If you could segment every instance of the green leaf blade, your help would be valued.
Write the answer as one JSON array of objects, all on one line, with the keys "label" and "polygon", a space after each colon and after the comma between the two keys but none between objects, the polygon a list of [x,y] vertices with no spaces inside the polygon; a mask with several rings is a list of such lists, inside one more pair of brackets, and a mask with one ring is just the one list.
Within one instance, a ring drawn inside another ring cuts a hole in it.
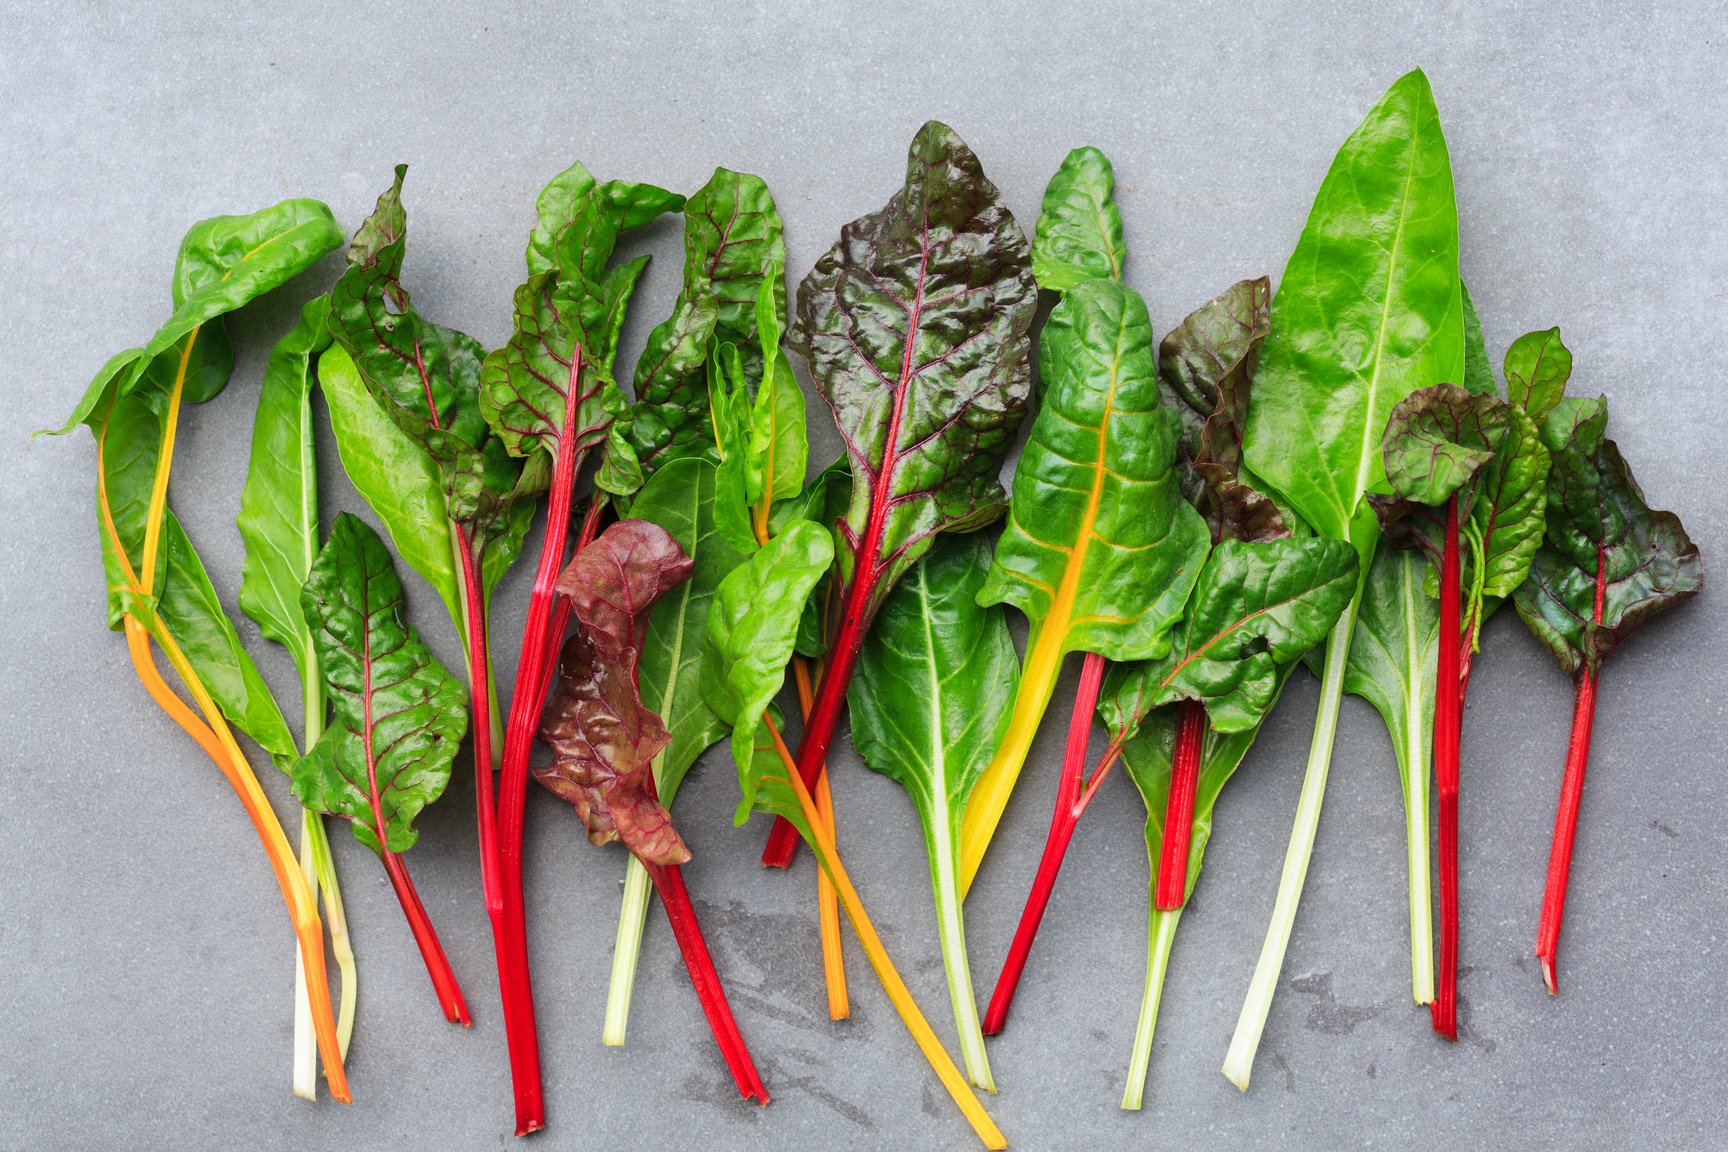
[{"label": "green leaf blade", "polygon": [[1032,269],[1039,287],[1062,293],[1090,279],[1122,280],[1126,254],[1121,216],[1113,198],[1114,176],[1110,162],[1099,149],[1088,146],[1074,149],[1068,154],[1046,187],[1031,249]]}]

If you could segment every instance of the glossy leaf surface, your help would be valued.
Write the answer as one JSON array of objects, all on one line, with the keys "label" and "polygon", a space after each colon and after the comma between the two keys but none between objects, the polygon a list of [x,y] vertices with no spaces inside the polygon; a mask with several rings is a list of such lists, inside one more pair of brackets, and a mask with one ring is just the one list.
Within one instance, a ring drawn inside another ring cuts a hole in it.
[{"label": "glossy leaf surface", "polygon": [[267,362],[254,423],[247,478],[242,490],[238,527],[245,549],[238,600],[241,610],[258,623],[263,635],[287,648],[304,680],[313,659],[313,642],[300,604],[300,594],[320,547],[317,478],[311,393],[317,357],[331,341],[326,326],[329,298],[320,296],[305,304],[298,325],[274,347]]},{"label": "glossy leaf surface", "polygon": [[1104,693],[1130,711],[1111,720],[1112,728],[1131,729],[1133,716],[1184,698],[1202,701],[1214,730],[1227,733],[1255,728],[1274,702],[1281,681],[1277,669],[1293,664],[1325,637],[1354,595],[1357,584],[1356,555],[1346,542],[1309,536],[1256,543],[1221,541],[1206,561],[1169,654],[1159,659],[1111,668]]},{"label": "glossy leaf surface", "polygon": [[664,529],[647,521],[633,519],[616,522],[577,555],[558,578],[558,590],[571,599],[579,626],[564,646],[548,712],[540,734],[555,756],[550,765],[533,769],[534,778],[575,807],[595,845],[619,840],[647,863],[673,866],[691,858],[656,791],[652,764],[671,739],[662,719],[643,703],[637,685],[638,662],[655,600],[690,577],[694,563]]},{"label": "glossy leaf surface", "polygon": [[1326,176],[1273,301],[1271,327],[1258,368],[1256,400],[1249,413],[1244,445],[1245,462],[1322,535],[1354,540],[1365,565],[1371,560],[1376,529],[1363,497],[1385,487],[1380,438],[1393,405],[1418,387],[1462,379],[1464,327],[1458,264],[1458,227],[1450,163],[1428,80],[1417,70],[1398,80],[1342,146]]},{"label": "glossy leaf surface", "polygon": [[[813,587],[834,559],[830,535],[807,520],[794,520],[762,549],[722,580],[709,609],[702,683],[704,700],[732,726],[731,749],[743,794],[735,819],[742,824],[756,806],[789,819],[805,833],[809,831],[781,764],[763,730],[762,718],[784,682],[785,670],[793,652],[800,615]],[[758,758],[757,744],[766,744],[769,754]]]},{"label": "glossy leaf surface", "polygon": [[[1547,492],[1546,536],[1532,563],[1528,579],[1514,597],[1520,616],[1570,675],[1585,667],[1594,671],[1644,620],[1699,592],[1703,584],[1700,554],[1674,513],[1651,510],[1615,442],[1605,436],[1607,413],[1605,402],[1572,428],[1555,452]],[[1596,596],[1601,595],[1600,623],[1593,612]]]},{"label": "glossy leaf surface", "polygon": [[1176,418],[1160,404],[1149,316],[1139,295],[1110,281],[1089,281],[1071,290],[1052,312],[1040,339],[1042,403],[1014,475],[1011,511],[980,598],[984,603],[1011,603],[1033,621],[1028,650],[1095,651],[1117,661],[1158,657],[1169,650],[1170,634],[1198,574],[1210,536],[1203,521],[1182,498],[1175,470],[1178,430]]},{"label": "glossy leaf surface", "polygon": [[895,579],[921,555],[937,532],[970,530],[998,518],[1006,506],[997,471],[1020,426],[1030,391],[1028,332],[1036,301],[1026,238],[970,149],[948,127],[932,121],[919,132],[910,149],[905,185],[882,210],[851,222],[802,283],[790,343],[809,361],[816,388],[832,409],[852,463],[853,489],[840,549],[842,584],[863,579],[873,591],[871,610]]},{"label": "glossy leaf surface", "polygon": [[1032,245],[1032,268],[1039,287],[1062,293],[1089,279],[1122,280],[1126,256],[1120,213],[1113,199],[1114,179],[1112,166],[1102,152],[1092,146],[1071,150],[1046,187]]},{"label": "glossy leaf surface", "polygon": [[306,583],[302,606],[312,630],[334,712],[322,739],[293,769],[293,793],[306,807],[350,820],[357,839],[375,851],[403,852],[418,839],[413,823],[421,810],[441,795],[449,779],[451,763],[467,727],[466,692],[405,621],[403,591],[381,538],[356,517],[339,515]]}]

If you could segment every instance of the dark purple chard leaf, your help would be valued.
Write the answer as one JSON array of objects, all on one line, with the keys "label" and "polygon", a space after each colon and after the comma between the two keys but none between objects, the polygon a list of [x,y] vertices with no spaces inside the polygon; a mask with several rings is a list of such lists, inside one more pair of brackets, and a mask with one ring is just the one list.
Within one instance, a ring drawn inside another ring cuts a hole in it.
[{"label": "dark purple chard leaf", "polygon": [[[998,474],[1027,409],[1031,386],[1029,330],[1038,300],[1027,239],[971,150],[946,126],[933,121],[921,128],[910,149],[904,185],[881,210],[851,222],[800,285],[790,345],[808,360],[815,386],[833,413],[852,469],[851,501],[837,529],[834,625],[824,673],[799,747],[797,768],[808,786],[818,781],[865,635],[884,596],[941,532],[976,530],[1003,515],[1008,502]],[[769,866],[787,866],[798,842],[791,823],[777,822],[762,860]]]},{"label": "dark purple chard leaf", "polygon": [[631,671],[600,651],[593,637],[579,630],[564,645],[547,715],[539,735],[555,755],[552,764],[533,768],[534,779],[574,806],[594,845],[622,841],[630,851],[650,864],[683,864],[691,856],[653,786],[652,762],[671,740],[659,716],[643,705]]},{"label": "dark purple chard leaf", "polygon": [[809,361],[816,388],[834,412],[851,464],[854,485],[838,558],[843,583],[865,582],[872,590],[871,609],[940,531],[963,531],[989,524],[1007,508],[998,470],[1024,416],[1030,391],[1028,332],[1037,300],[1025,236],[969,148],[946,126],[932,121],[919,132],[910,149],[905,187],[880,211],[850,223],[800,286],[791,343]]},{"label": "dark purple chard leaf", "polygon": [[1431,507],[1441,505],[1465,488],[1495,455],[1507,429],[1506,406],[1495,397],[1471,393],[1458,386],[1444,383],[1417,390],[1393,408],[1382,439],[1387,478],[1400,497]]},{"label": "dark purple chard leaf", "polygon": [[[631,412],[628,438],[645,476],[668,459],[702,453],[713,437],[705,416],[708,404],[707,358],[710,339],[736,347],[743,374],[754,380],[762,379],[763,351],[757,339],[755,311],[759,288],[771,267],[776,278],[786,259],[781,220],[769,189],[759,177],[721,168],[685,203],[685,259],[682,288],[671,315],[651,332],[634,374],[633,387],[637,400]],[[774,314],[785,314],[784,282],[774,280]]]},{"label": "dark purple chard leaf", "polygon": [[1188,467],[1183,472],[1183,493],[1205,517],[1215,539],[1270,540],[1288,535],[1288,525],[1274,502],[1241,478],[1241,448],[1259,350],[1270,326],[1271,281],[1263,277],[1241,281],[1191,314],[1160,343],[1159,372],[1162,402],[1176,412],[1182,423],[1182,451]]},{"label": "dark purple chard leaf", "polygon": [[1607,410],[1605,400],[1555,408],[1547,428],[1554,461],[1548,480],[1546,534],[1525,581],[1514,594],[1518,614],[1569,675],[1585,667],[1593,673],[1645,620],[1702,590],[1702,558],[1675,514],[1651,509],[1614,441],[1605,437]]},{"label": "dark purple chard leaf", "polygon": [[557,580],[557,589],[570,598],[580,626],[564,647],[549,712],[539,734],[555,754],[553,764],[533,769],[534,778],[575,807],[595,845],[620,840],[647,864],[678,865],[691,858],[654,786],[653,761],[671,740],[662,719],[642,703],[636,672],[654,601],[689,577],[695,565],[664,528],[644,520],[623,520],[612,525],[574,558]]}]

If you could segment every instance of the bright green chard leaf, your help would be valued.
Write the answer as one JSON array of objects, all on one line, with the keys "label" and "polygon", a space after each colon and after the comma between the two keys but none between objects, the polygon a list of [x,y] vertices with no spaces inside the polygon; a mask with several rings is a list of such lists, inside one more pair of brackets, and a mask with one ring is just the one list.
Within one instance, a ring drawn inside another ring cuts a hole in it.
[{"label": "bright green chard leaf", "polygon": [[1460,291],[1464,316],[1464,364],[1462,386],[1465,391],[1475,394],[1499,395],[1486,347],[1485,338],[1477,311],[1466,285],[1460,280]]},{"label": "bright green chard leaf", "polygon": [[1457,217],[1449,159],[1428,80],[1415,70],[1396,82],[1341,148],[1326,177],[1273,302],[1271,327],[1261,359],[1244,442],[1245,462],[1322,535],[1354,541],[1365,567],[1371,561],[1377,530],[1364,497],[1385,487],[1380,437],[1393,406],[1416,388],[1463,378],[1464,326],[1458,264]]},{"label": "bright green chard leaf", "polygon": [[[129,371],[121,376],[112,360],[98,375],[58,434],[63,434],[87,419],[111,385],[123,395],[133,390],[161,356],[197,334],[201,328],[299,275],[341,244],[343,235],[326,205],[310,199],[290,199],[251,215],[214,217],[195,224],[183,238],[177,258],[173,283],[171,316],[131,361]],[[187,388],[185,400],[198,403],[212,398],[226,380],[225,372],[212,389]]]},{"label": "bright green chard leaf", "polygon": [[848,696],[854,743],[868,767],[898,782],[911,797],[923,827],[952,1005],[968,1073],[975,1084],[993,1089],[966,954],[959,877],[961,820],[969,793],[990,760],[1008,720],[1017,676],[1017,657],[1002,606],[981,607],[975,599],[990,564],[990,544],[977,533],[941,538],[888,596],[865,643]]},{"label": "bright green chard leaf", "polygon": [[1546,534],[1525,582],[1514,595],[1519,614],[1569,675],[1585,668],[1594,671],[1646,619],[1699,592],[1704,574],[1700,554],[1674,513],[1651,510],[1615,442],[1606,437],[1607,403],[1598,401],[1592,406],[1552,414],[1549,427],[1580,415],[1565,441],[1555,448],[1547,492]]},{"label": "bright green chard leaf", "polygon": [[[841,455],[812,479],[796,499],[779,501],[770,512],[770,535],[777,534],[794,519],[808,519],[833,532],[846,514],[851,496],[850,466],[847,456]],[[833,575],[826,572],[812,591],[800,620],[796,650],[798,654],[813,659],[823,657],[827,650],[827,619]]]},{"label": "bright green chard leaf", "polygon": [[1032,268],[1039,287],[1062,293],[1090,279],[1122,280],[1126,255],[1121,217],[1113,198],[1114,182],[1112,165],[1100,150],[1088,146],[1071,150],[1046,188],[1032,246]]},{"label": "bright green chard leaf", "polygon": [[[1358,584],[1355,551],[1344,541],[1309,536],[1260,542],[1221,541],[1207,558],[1169,652],[1159,659],[1111,668],[1105,693],[1141,714],[1185,698],[1203,702],[1212,728],[1228,734],[1256,727],[1276,699],[1280,680],[1277,669],[1293,664],[1326,636],[1352,598]],[[1132,712],[1111,718],[1113,728],[1132,729]]]},{"label": "bright green chard leaf", "polygon": [[[614,181],[597,185],[579,164],[555,179],[540,196],[539,220],[528,247],[529,279],[515,290],[513,332],[505,346],[487,357],[483,373],[481,403],[486,419],[511,454],[529,457],[537,445],[548,463],[555,460],[566,436],[577,468],[588,450],[609,445],[600,486],[607,491],[631,491],[640,483],[641,469],[618,424],[630,406],[612,379],[618,334],[646,256],[609,268],[619,234],[684,205],[682,198],[658,188]],[[574,406],[568,401],[575,385]]]},{"label": "bright green chard leaf", "polygon": [[802,283],[790,343],[809,361],[815,386],[833,412],[852,464],[852,497],[838,547],[841,585],[869,594],[856,617],[864,627],[891,586],[941,531],[968,531],[1000,517],[1007,504],[997,474],[1016,436],[1030,394],[1029,329],[1037,301],[1026,238],[970,149],[946,126],[932,121],[922,128],[910,148],[905,185],[882,210],[851,222]]},{"label": "bright green chard leaf", "polygon": [[462,618],[460,579],[452,549],[447,507],[438,469],[420,445],[391,420],[365,386],[346,350],[332,345],[318,359],[318,381],[325,398],[342,466],[353,486],[381,520],[398,555],[431,585],[458,626]]},{"label": "bright green chard leaf", "polygon": [[384,544],[372,530],[350,514],[339,516],[309,575],[303,594],[303,609],[313,634],[333,709],[332,721],[317,745],[292,769],[292,787],[296,798],[309,808],[350,820],[357,840],[376,852],[402,852],[413,845],[419,834],[412,824],[422,809],[441,795],[450,777],[451,763],[467,727],[466,694],[461,683],[442,667],[405,619],[403,592]]},{"label": "bright green chard leaf", "polygon": [[707,621],[710,607],[722,580],[748,558],[749,553],[733,546],[714,524],[715,465],[701,458],[688,457],[668,462],[649,479],[632,505],[631,516],[655,523],[666,530],[695,564],[691,578],[668,592],[655,603],[639,661],[639,680],[642,702],[660,716],[671,736],[655,767],[655,776],[661,799],[670,806],[682,779],[699,756],[728,731],[728,721],[707,704],[701,691]]},{"label": "bright green chard leaf", "polygon": [[739,352],[742,370],[751,380],[761,379],[764,348],[757,337],[756,306],[759,288],[767,284],[775,317],[785,315],[785,293],[781,275],[785,254],[780,216],[765,183],[758,177],[721,168],[685,203],[685,258],[683,287],[670,316],[650,333],[632,382],[637,401],[631,412],[629,437],[646,475],[667,459],[703,452],[712,436],[704,418],[709,392],[704,376],[709,339],[732,344]]},{"label": "bright green chard leaf", "polygon": [[1176,418],[1160,405],[1150,321],[1139,295],[1110,281],[1088,281],[1069,292],[1051,314],[1040,339],[1042,402],[1014,476],[1011,511],[980,599],[987,604],[1007,602],[1031,620],[1025,683],[1036,683],[1035,666],[1053,665],[1075,648],[1098,652],[1115,661],[1157,658],[1170,650],[1170,635],[1199,573],[1210,536],[1203,520],[1181,497],[1175,472],[1178,430]]},{"label": "bright green chard leaf", "polygon": [[313,644],[300,603],[300,592],[319,550],[319,511],[311,393],[315,360],[330,341],[326,323],[329,298],[320,296],[305,304],[298,325],[275,346],[266,365],[253,432],[246,483],[242,489],[238,527],[245,549],[238,600],[241,610],[258,623],[263,635],[288,649],[303,679],[315,665]]},{"label": "bright green chard leaf", "polygon": [[721,581],[709,608],[706,630],[706,655],[701,677],[703,700],[732,727],[731,751],[739,772],[742,797],[735,819],[740,825],[757,806],[788,819],[808,833],[797,801],[778,756],[757,756],[758,744],[771,748],[762,719],[783,684],[786,667],[792,656],[800,613],[815,584],[834,559],[831,536],[810,521],[794,520],[775,538]]},{"label": "bright green chard leaf", "polygon": [[1572,355],[1561,340],[1559,327],[1548,330],[1528,333],[1518,338],[1507,351],[1503,367],[1508,397],[1513,405],[1525,411],[1539,426],[1561,400],[1572,369]]}]

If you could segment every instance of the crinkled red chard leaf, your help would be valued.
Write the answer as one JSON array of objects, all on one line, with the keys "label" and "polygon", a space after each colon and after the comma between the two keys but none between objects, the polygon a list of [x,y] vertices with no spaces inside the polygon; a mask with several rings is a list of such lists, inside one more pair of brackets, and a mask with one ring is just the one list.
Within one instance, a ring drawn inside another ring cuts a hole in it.
[{"label": "crinkled red chard leaf", "polygon": [[645,520],[616,522],[580,553],[558,578],[558,590],[571,598],[579,629],[564,646],[550,705],[539,735],[555,755],[552,764],[532,769],[536,780],[574,805],[595,845],[618,840],[648,864],[677,865],[691,858],[655,788],[651,763],[671,739],[660,717],[642,703],[636,678],[640,650],[654,600],[689,577],[695,565],[665,530]]}]

